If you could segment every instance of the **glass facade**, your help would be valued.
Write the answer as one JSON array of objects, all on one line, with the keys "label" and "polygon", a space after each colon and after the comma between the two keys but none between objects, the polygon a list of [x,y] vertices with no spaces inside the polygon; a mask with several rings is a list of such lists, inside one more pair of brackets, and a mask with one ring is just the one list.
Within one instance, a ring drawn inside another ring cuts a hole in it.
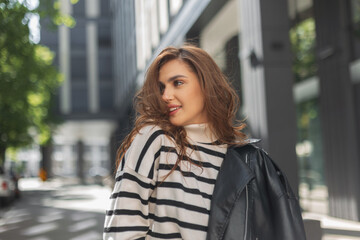
[{"label": "glass facade", "polygon": [[298,20],[289,32],[293,56],[293,63],[292,67],[294,76],[294,90],[296,105],[297,127],[297,137],[296,152],[298,160],[299,172],[299,180],[300,184],[299,191],[302,206],[305,211],[309,211],[327,213],[327,204],[328,198],[322,153],[322,141],[319,105],[319,94],[317,72],[317,68],[315,51],[316,41],[316,35],[314,18],[310,16],[304,19]]},{"label": "glass facade", "polygon": [[360,58],[360,1],[358,0],[351,0],[351,20],[352,38],[351,40],[352,44],[353,51],[352,52],[352,60],[356,60],[356,59]]}]

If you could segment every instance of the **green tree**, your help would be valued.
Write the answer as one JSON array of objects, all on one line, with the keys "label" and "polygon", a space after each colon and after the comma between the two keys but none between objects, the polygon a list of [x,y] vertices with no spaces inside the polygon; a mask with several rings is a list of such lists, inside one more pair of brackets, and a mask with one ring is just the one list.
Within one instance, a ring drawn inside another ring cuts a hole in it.
[{"label": "green tree", "polygon": [[56,121],[54,116],[51,112],[51,108],[54,95],[61,82],[61,76],[57,70],[52,64],[54,55],[47,47],[32,42],[29,38],[29,22],[31,14],[36,14],[43,18],[49,18],[52,25],[63,24],[74,25],[72,18],[60,14],[58,2],[50,0],[42,0],[37,8],[33,9],[29,9],[27,5],[27,1],[9,0],[0,0],[0,165],[4,164],[6,148],[11,147],[24,147],[35,141],[40,144],[47,144],[51,138],[51,131]]},{"label": "green tree", "polygon": [[308,18],[291,28],[290,33],[290,38],[292,50],[294,56],[293,63],[293,71],[295,75],[295,82],[299,82],[308,78],[315,75],[317,71],[316,59],[315,54],[315,41],[316,37],[315,28],[315,23],[313,18]]}]

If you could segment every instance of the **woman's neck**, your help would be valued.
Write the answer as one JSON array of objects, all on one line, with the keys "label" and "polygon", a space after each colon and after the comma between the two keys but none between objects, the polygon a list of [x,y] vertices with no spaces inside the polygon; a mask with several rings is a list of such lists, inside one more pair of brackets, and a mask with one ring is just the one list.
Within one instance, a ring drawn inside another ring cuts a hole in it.
[{"label": "woman's neck", "polygon": [[192,124],[184,126],[184,130],[185,129],[187,133],[187,137],[191,140],[195,142],[206,143],[212,143],[216,141],[217,139],[215,135],[210,129],[209,125],[206,123],[202,123],[200,124]]}]

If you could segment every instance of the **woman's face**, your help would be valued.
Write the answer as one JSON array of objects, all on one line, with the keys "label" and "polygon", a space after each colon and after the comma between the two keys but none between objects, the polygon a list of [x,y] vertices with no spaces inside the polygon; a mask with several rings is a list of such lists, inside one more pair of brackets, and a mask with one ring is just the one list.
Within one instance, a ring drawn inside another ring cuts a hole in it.
[{"label": "woman's face", "polygon": [[166,63],[160,68],[159,77],[159,82],[163,101],[167,104],[170,122],[174,125],[179,126],[183,126],[191,124],[203,123],[207,123],[207,115],[204,106],[205,100],[199,82],[197,75],[193,72],[187,64],[182,61],[175,59]]}]

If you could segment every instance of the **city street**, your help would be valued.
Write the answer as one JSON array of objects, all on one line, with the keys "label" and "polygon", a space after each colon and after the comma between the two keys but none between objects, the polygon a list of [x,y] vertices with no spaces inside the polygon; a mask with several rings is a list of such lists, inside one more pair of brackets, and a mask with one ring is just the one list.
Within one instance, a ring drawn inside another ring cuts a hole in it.
[{"label": "city street", "polygon": [[[19,185],[22,191],[21,198],[17,200],[8,206],[0,208],[0,240],[101,240],[104,220],[104,214],[111,191],[110,187],[93,184],[81,185],[74,179],[56,179],[42,183],[38,178],[20,179]],[[305,219],[315,219],[321,221],[322,233],[322,240],[351,240],[360,239],[360,223],[345,220],[337,219],[321,214],[316,214],[307,212],[303,215]],[[307,202],[307,208],[315,207],[320,208],[316,204],[313,206]]]},{"label": "city street", "polygon": [[47,182],[42,182],[35,178],[33,179],[21,179],[19,185],[22,191],[20,199],[9,205],[0,209],[0,240],[98,240],[102,238],[102,234],[104,218],[104,213],[107,206],[111,188],[93,184],[79,185],[73,180],[58,179]]}]

